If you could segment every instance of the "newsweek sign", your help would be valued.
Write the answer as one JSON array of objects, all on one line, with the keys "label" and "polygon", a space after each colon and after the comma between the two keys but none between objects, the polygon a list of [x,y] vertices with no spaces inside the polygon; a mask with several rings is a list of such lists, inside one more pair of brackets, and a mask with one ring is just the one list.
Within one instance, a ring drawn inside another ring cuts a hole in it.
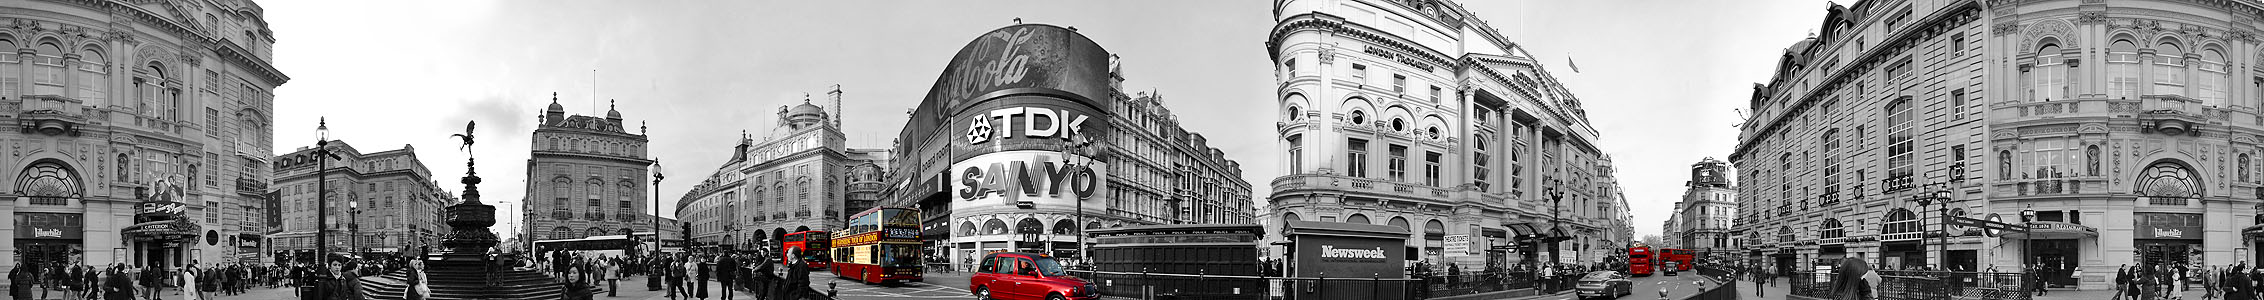
[{"label": "newsweek sign", "polygon": [[[1032,208],[1044,206],[1064,207],[1076,205],[1075,201],[1089,198],[1102,192],[1106,183],[1104,164],[1091,158],[1079,155],[1066,155],[1060,152],[1036,150],[1017,150],[983,154],[952,164],[952,195],[961,202],[961,207],[974,207],[998,205],[1020,208]],[[1104,208],[1092,203],[1093,208]]]}]

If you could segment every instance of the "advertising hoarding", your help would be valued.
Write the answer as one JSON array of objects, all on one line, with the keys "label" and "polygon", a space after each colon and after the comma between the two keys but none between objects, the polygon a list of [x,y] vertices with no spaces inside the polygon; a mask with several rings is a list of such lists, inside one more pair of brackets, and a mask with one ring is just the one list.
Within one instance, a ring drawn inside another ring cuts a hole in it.
[{"label": "advertising hoarding", "polygon": [[[1101,163],[1089,157],[1046,151],[1023,150],[989,153],[967,159],[950,165],[956,179],[952,184],[952,195],[959,201],[953,210],[961,210],[981,207],[1002,206],[1021,208],[1074,206],[1079,199],[1088,199],[1105,189],[1105,169]],[[1085,203],[1086,209],[1106,209],[1101,202]]]}]

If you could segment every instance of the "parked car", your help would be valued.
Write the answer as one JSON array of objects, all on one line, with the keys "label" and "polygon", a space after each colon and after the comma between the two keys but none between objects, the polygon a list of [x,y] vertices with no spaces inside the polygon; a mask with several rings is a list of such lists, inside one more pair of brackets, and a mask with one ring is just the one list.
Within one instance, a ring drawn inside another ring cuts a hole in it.
[{"label": "parked car", "polygon": [[1597,298],[1610,299],[1615,299],[1632,293],[1632,284],[1627,275],[1614,271],[1596,271],[1585,274],[1579,281],[1577,288],[1577,296],[1581,299]]},{"label": "parked car", "polygon": [[1042,254],[1021,252],[999,252],[986,255],[981,260],[976,272],[969,280],[969,289],[979,300],[1090,300],[1099,298],[1096,286],[1082,279],[1069,275],[1065,268],[1054,258]]}]

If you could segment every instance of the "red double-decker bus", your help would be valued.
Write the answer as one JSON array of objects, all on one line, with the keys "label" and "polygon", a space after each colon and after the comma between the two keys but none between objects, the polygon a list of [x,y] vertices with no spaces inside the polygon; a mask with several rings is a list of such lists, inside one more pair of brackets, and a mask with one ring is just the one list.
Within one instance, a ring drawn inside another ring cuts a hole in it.
[{"label": "red double-decker bus", "polygon": [[781,262],[785,262],[784,258],[793,253],[800,253],[803,260],[813,269],[827,268],[829,264],[827,252],[830,248],[831,239],[828,232],[812,230],[788,233],[783,238],[785,242],[781,250]]},{"label": "red double-decker bus", "polygon": [[1694,251],[1687,249],[1657,249],[1658,265],[1665,265],[1669,262],[1673,262],[1675,271],[1688,271],[1693,267]]},{"label": "red double-decker bus", "polygon": [[1628,272],[1633,276],[1651,276],[1653,267],[1652,254],[1648,246],[1637,246],[1628,249]]},{"label": "red double-decker bus", "polygon": [[921,216],[917,210],[906,208],[876,207],[852,216],[844,228],[833,241],[831,271],[837,276],[871,284],[886,284],[892,281],[922,281],[921,241],[919,223]]}]

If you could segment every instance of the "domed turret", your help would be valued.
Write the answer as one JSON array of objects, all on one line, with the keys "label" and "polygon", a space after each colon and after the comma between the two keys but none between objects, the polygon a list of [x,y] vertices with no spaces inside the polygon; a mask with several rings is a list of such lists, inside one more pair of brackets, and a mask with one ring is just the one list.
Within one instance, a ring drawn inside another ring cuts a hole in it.
[{"label": "domed turret", "polygon": [[826,124],[828,118],[826,113],[823,108],[810,103],[806,98],[804,103],[785,110],[781,112],[780,119],[785,121],[786,125],[791,129],[798,130],[815,126]]},{"label": "domed turret", "polygon": [[613,100],[609,100],[609,109],[607,113],[607,119],[611,120],[618,121],[622,119],[621,113],[617,109],[617,104],[613,103]]},{"label": "domed turret", "polygon": [[555,91],[552,98],[553,102],[549,104],[544,113],[543,123],[550,125],[554,125],[558,123],[563,122],[565,113],[563,106],[557,101],[557,94]]},{"label": "domed turret", "polygon": [[553,102],[547,107],[546,112],[555,113],[563,113],[564,109],[562,105],[558,103],[557,94],[554,92],[552,98]]}]

